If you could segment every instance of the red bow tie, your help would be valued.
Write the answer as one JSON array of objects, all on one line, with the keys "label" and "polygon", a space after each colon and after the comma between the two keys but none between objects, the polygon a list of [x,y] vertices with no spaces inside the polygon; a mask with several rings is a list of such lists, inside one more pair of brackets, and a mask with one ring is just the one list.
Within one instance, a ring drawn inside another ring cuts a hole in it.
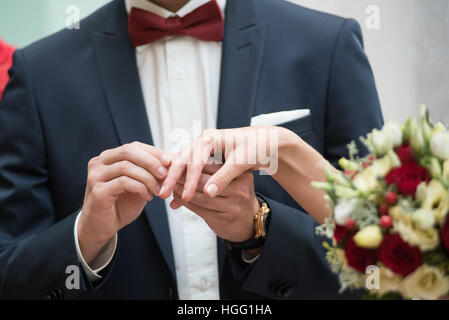
[{"label": "red bow tie", "polygon": [[147,44],[168,36],[174,36],[181,35],[190,36],[205,41],[221,41],[223,38],[223,32],[224,26],[222,12],[216,0],[212,0],[201,6],[196,9],[182,18],[178,17],[172,17],[165,19],[153,13],[133,7],[129,15],[128,22],[128,31],[131,42],[135,47]]}]

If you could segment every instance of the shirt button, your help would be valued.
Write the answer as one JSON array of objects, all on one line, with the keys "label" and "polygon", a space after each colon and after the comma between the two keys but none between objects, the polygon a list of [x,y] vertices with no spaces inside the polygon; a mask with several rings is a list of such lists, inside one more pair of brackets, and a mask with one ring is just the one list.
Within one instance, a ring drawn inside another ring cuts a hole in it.
[{"label": "shirt button", "polygon": [[177,76],[179,80],[182,80],[186,78],[187,77],[187,73],[183,70],[178,70],[177,72]]},{"label": "shirt button", "polygon": [[200,280],[198,287],[201,292],[202,292],[206,291],[209,287],[209,282],[207,278],[203,277]]}]

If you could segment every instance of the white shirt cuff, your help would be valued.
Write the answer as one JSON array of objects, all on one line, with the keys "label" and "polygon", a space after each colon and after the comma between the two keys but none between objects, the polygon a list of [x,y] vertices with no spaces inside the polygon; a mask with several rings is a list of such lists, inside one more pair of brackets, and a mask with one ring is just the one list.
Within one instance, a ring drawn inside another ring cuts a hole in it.
[{"label": "white shirt cuff", "polygon": [[252,264],[253,263],[260,257],[260,253],[255,256],[254,256],[250,254],[246,251],[245,250],[241,250],[241,257],[244,262],[248,264]]},{"label": "white shirt cuff", "polygon": [[115,253],[117,244],[117,234],[107,242],[105,246],[101,250],[96,258],[92,261],[91,266],[87,264],[82,255],[78,240],[77,229],[78,221],[82,212],[81,210],[76,219],[74,227],[74,235],[77,254],[79,260],[83,268],[86,273],[89,280],[93,282],[103,278],[98,273],[109,265]]}]

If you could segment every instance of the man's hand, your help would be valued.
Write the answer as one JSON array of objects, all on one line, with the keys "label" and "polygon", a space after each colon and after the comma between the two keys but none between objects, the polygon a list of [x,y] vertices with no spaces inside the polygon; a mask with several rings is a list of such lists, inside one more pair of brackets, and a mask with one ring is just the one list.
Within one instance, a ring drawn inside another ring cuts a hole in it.
[{"label": "man's hand", "polygon": [[232,181],[219,195],[213,198],[203,192],[204,186],[212,175],[217,170],[208,171],[206,166],[205,170],[201,175],[196,190],[192,198],[189,202],[182,200],[182,196],[185,178],[180,179],[176,185],[173,193],[174,199],[170,205],[174,209],[183,206],[194,212],[203,218],[212,230],[221,238],[234,242],[246,241],[254,236],[254,218],[260,206],[254,191],[254,178],[251,170],[243,173]]},{"label": "man's hand", "polygon": [[81,251],[85,260],[89,265],[104,246],[120,229],[134,221],[140,214],[147,202],[151,201],[154,195],[158,195],[160,191],[160,185],[167,173],[167,168],[170,164],[170,157],[165,152],[154,147],[139,142],[135,142],[113,149],[104,151],[97,157],[91,159],[88,165],[88,176],[84,202],[81,215],[78,222],[78,239]]}]

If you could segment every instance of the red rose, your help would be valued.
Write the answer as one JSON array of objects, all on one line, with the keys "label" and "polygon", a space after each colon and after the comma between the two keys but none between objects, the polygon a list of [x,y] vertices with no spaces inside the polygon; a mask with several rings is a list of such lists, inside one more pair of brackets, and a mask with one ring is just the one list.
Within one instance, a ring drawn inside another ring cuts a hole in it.
[{"label": "red rose", "polygon": [[396,148],[395,151],[402,164],[413,162],[414,162],[414,160],[412,152],[410,145],[406,144],[402,146]]},{"label": "red rose", "polygon": [[370,250],[362,248],[357,247],[353,238],[354,237],[349,237],[345,244],[345,255],[349,266],[358,271],[362,273],[365,273],[367,267],[371,265],[375,265],[378,261],[376,250]]},{"label": "red rose", "polygon": [[419,184],[424,181],[428,183],[430,180],[430,174],[428,169],[413,162],[409,162],[407,163],[403,163],[401,167],[395,168],[389,171],[385,178],[386,183],[389,185],[396,184],[399,194],[415,196],[416,190]]},{"label": "red rose", "polygon": [[395,273],[405,276],[409,275],[422,265],[423,259],[419,248],[410,246],[409,244],[402,240],[400,236],[396,234],[387,234],[384,238],[381,245],[378,250],[379,258],[381,262]]},{"label": "red rose", "polygon": [[449,215],[448,215],[444,224],[441,230],[441,237],[443,241],[443,244],[447,252],[449,253]]},{"label": "red rose", "polygon": [[334,236],[333,236],[336,242],[338,243],[349,235],[349,234],[348,230],[344,227],[337,225],[336,226],[334,230]]}]

